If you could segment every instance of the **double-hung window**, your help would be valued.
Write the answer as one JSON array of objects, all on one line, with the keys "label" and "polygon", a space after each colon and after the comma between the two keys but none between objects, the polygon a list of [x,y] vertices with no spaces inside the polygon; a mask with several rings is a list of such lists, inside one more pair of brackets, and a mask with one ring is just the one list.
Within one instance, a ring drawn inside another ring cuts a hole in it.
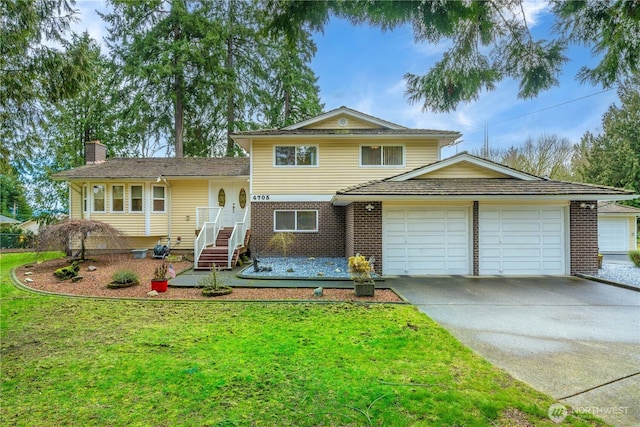
[{"label": "double-hung window", "polygon": [[143,212],[143,185],[130,185],[130,212]]},{"label": "double-hung window", "polygon": [[404,166],[404,150],[402,145],[361,145],[361,166]]},{"label": "double-hung window", "polygon": [[113,185],[111,188],[111,211],[115,213],[119,213],[124,212],[124,185]]},{"label": "double-hung window", "polygon": [[274,159],[275,166],[318,166],[318,147],[313,145],[292,145],[288,146],[275,146]]},{"label": "double-hung window", "polygon": [[165,186],[152,186],[152,195],[153,201],[152,199],[153,212],[165,212]]},{"label": "double-hung window", "polygon": [[92,188],[92,212],[105,212],[105,184],[95,184]]},{"label": "double-hung window", "polygon": [[274,231],[279,232],[314,232],[318,231],[318,212],[315,210],[276,210],[274,213]]},{"label": "double-hung window", "polygon": [[82,186],[82,209],[84,213],[88,212],[89,203],[88,201],[89,197],[89,193],[87,185]]}]

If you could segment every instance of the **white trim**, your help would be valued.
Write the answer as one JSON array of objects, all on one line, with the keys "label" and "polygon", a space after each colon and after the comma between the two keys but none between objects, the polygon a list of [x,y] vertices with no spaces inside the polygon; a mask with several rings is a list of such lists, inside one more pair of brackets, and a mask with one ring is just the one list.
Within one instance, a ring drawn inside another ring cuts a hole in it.
[{"label": "white trim", "polygon": [[[402,168],[406,167],[406,145],[402,143],[399,144],[391,142],[387,143],[378,144],[372,143],[359,143],[359,168],[386,168],[390,169],[397,168]],[[371,147],[375,145],[381,148],[380,156],[382,157],[380,165],[364,165],[362,161],[362,147]],[[382,160],[385,158],[383,153],[384,147],[402,147],[402,163],[398,165],[388,165],[382,164]]]},{"label": "white trim", "polygon": [[407,129],[406,127],[381,119],[344,107],[341,107],[330,111],[311,118],[282,128],[284,130],[295,130],[341,115],[348,116],[354,118],[386,128],[391,129]]},{"label": "white trim", "polygon": [[[319,215],[317,209],[273,209],[273,231],[276,232],[306,233],[317,233],[319,230]],[[288,229],[280,230],[276,228],[276,214],[279,212],[294,212],[294,217],[295,229]],[[312,230],[297,230],[298,220],[298,212],[315,212],[315,228]]]},{"label": "white trim", "polygon": [[248,199],[247,203],[274,202],[331,202],[334,196],[333,194],[327,195],[307,195],[303,194],[293,195],[270,194],[265,193],[261,194],[252,194],[248,195]]},{"label": "white trim", "polygon": [[391,181],[404,181],[423,175],[451,166],[462,162],[466,162],[482,168],[491,170],[495,172],[504,174],[513,178],[517,178],[523,180],[543,180],[541,178],[500,165],[465,153],[455,156],[446,159],[414,170],[398,176],[388,179]]},{"label": "white trim", "polygon": [[[275,168],[315,168],[319,167],[320,163],[320,158],[319,160],[320,153],[319,144],[304,144],[274,144],[273,149],[272,166]],[[294,156],[295,156],[296,164],[292,165],[278,165],[276,162],[276,149],[279,147],[294,147],[295,151]],[[297,151],[298,147],[315,147],[316,151],[316,157],[315,155],[316,164],[306,165],[297,165]]]}]

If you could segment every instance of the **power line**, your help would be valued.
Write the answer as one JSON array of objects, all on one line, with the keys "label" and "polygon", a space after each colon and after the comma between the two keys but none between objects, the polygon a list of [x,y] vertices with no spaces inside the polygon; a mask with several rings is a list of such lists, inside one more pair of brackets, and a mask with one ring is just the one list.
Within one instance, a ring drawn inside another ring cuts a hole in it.
[{"label": "power line", "polygon": [[493,126],[524,117],[535,114],[555,108],[575,102],[591,97],[614,90],[616,88],[609,88],[601,91],[570,100],[557,104],[534,111],[526,113],[506,119],[501,121],[485,124],[485,126]]}]

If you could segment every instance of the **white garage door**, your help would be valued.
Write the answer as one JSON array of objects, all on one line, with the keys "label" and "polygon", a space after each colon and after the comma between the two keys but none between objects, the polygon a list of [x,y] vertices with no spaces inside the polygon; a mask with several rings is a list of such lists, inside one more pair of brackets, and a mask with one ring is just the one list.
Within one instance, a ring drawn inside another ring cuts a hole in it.
[{"label": "white garage door", "polygon": [[480,274],[519,275],[558,275],[565,274],[565,238],[564,209],[560,207],[481,207],[479,211],[479,266]]},{"label": "white garage door", "polygon": [[469,256],[470,248],[469,218],[468,209],[463,207],[447,208],[413,207],[409,208],[383,208],[383,266],[384,274],[392,275],[451,274],[469,274],[470,270]]},{"label": "white garage door", "polygon": [[599,251],[604,252],[624,252],[628,251],[628,239],[629,241],[628,220],[625,218],[600,218],[598,221],[598,243]]}]

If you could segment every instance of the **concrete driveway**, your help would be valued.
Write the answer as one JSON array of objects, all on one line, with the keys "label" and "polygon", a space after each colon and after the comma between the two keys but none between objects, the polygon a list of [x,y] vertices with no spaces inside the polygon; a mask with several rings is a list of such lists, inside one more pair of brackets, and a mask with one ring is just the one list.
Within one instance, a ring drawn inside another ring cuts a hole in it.
[{"label": "concrete driveway", "polygon": [[455,276],[425,278],[403,277],[389,279],[390,284],[423,312],[447,329],[461,341],[495,365],[535,388],[580,411],[593,413],[616,426],[640,426],[640,292],[615,287],[574,277],[490,278],[474,278]]}]

